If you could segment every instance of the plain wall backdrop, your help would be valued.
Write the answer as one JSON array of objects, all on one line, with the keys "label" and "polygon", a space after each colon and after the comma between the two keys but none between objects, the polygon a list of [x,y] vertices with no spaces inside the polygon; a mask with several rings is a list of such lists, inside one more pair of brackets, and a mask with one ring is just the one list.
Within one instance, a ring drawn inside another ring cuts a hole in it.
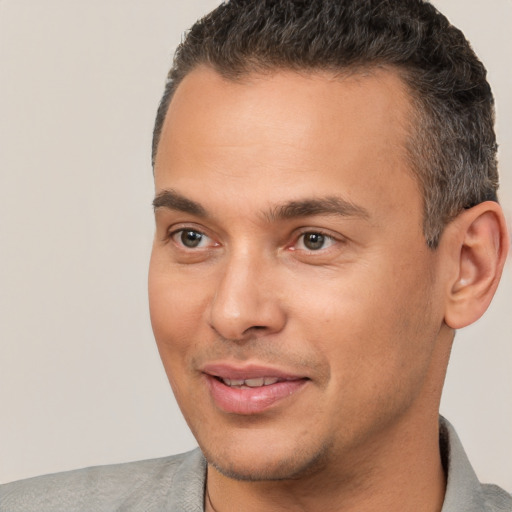
[{"label": "plain wall backdrop", "polygon": [[[196,445],[174,401],[152,337],[147,304],[146,278],[153,228],[150,153],[152,125],[173,51],[185,29],[219,2],[213,0],[0,0],[0,482],[85,466],[156,457],[187,450]],[[457,334],[441,410],[456,427],[480,479],[512,488],[512,271],[509,259],[502,285],[490,310],[477,324]],[[502,184],[501,199],[512,226],[512,62],[510,50],[511,0],[438,0],[434,3],[465,33],[488,68],[497,103]]]}]

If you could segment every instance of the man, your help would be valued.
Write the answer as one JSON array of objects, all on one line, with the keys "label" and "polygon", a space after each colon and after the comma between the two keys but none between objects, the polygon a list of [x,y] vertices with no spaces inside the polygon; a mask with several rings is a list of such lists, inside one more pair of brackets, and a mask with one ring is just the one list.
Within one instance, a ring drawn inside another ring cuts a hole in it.
[{"label": "man", "polygon": [[263,2],[236,0],[222,5],[192,28],[178,51],[156,119],[153,148],[156,231],[149,276],[150,307],[155,338],[174,393],[201,450],[180,456],[54,475],[5,486],[0,495],[0,510],[101,510],[250,511],[261,510],[354,511],[512,511],[512,498],[503,489],[478,483],[453,428],[438,415],[441,392],[455,330],[473,323],[486,311],[498,284],[509,244],[504,218],[497,200],[496,144],[493,128],[493,101],[484,70],[461,33],[430,5],[417,0],[270,0]]}]

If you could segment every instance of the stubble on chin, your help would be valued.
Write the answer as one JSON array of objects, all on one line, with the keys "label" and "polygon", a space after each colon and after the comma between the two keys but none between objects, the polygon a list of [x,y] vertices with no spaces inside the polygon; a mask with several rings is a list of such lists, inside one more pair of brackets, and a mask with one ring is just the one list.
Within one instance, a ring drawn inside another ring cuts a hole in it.
[{"label": "stubble on chin", "polygon": [[328,464],[330,446],[325,444],[317,448],[315,452],[310,454],[298,447],[294,453],[287,457],[268,463],[261,467],[261,461],[251,460],[247,460],[242,463],[237,463],[225,458],[220,454],[213,454],[208,450],[203,450],[208,466],[213,468],[222,475],[233,480],[249,482],[263,482],[292,481],[309,477],[317,473],[321,473]]}]

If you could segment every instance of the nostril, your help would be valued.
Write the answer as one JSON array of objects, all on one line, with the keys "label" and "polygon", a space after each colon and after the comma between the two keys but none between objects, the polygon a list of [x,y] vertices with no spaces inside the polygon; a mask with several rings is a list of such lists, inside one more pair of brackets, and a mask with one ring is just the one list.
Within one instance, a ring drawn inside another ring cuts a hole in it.
[{"label": "nostril", "polygon": [[255,325],[257,326],[252,326],[245,330],[244,333],[244,334],[256,331],[260,331],[265,330],[268,328],[265,326]]}]

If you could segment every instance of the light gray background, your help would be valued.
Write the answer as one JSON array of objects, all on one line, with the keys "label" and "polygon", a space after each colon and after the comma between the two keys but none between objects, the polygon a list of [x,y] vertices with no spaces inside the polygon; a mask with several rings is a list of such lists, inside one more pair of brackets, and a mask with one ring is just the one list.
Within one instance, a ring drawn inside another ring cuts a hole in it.
[{"label": "light gray background", "polygon": [[[211,0],[0,0],[0,482],[79,467],[161,456],[190,449],[195,444],[175,404],[152,339],[146,297],[146,277],[152,234],[150,143],[154,115],[174,49],[184,29],[219,2]],[[512,272],[509,260],[502,286],[486,318],[457,336],[441,411],[455,424],[480,477],[512,490]],[[512,207],[512,64],[509,46],[512,21],[512,0],[439,0],[435,3],[464,31],[487,66],[497,99],[502,181],[501,195],[510,224]]]}]

